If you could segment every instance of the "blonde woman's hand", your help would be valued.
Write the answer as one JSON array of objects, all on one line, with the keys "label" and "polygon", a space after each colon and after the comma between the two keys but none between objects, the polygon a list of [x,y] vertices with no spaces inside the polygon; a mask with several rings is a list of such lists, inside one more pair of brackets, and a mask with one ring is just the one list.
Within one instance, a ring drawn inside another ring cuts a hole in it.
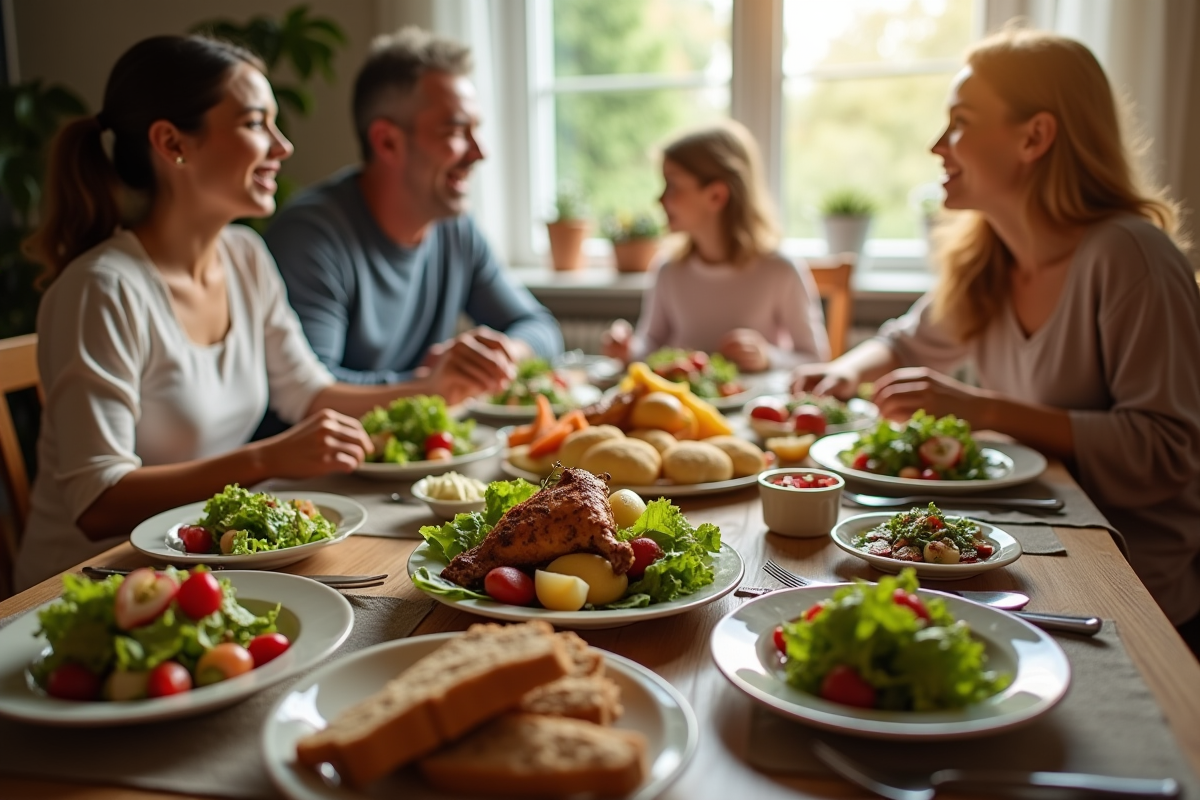
[{"label": "blonde woman's hand", "polygon": [[616,319],[602,337],[601,350],[602,354],[608,357],[617,359],[623,362],[628,362],[633,336],[633,329],[629,322],[623,319]]},{"label": "blonde woman's hand", "polygon": [[321,476],[333,472],[352,472],[373,449],[371,442],[358,420],[329,409],[323,409],[312,414],[285,432],[264,440],[260,444],[268,473],[273,477],[297,479]]},{"label": "blonde woman's hand", "polygon": [[825,396],[832,396],[844,401],[850,399],[856,395],[860,381],[857,375],[851,370],[834,362],[800,365],[793,373],[792,394],[812,393]]},{"label": "blonde woman's hand", "polygon": [[762,372],[770,367],[770,352],[769,345],[763,336],[755,330],[742,328],[730,331],[720,340],[718,351],[737,366],[743,372]]},{"label": "blonde woman's hand", "polygon": [[975,426],[982,424],[982,416],[988,400],[984,392],[933,370],[921,366],[896,369],[876,381],[873,401],[878,407],[882,417],[897,421],[908,420],[916,410],[922,410],[937,417],[952,414],[969,421]]}]

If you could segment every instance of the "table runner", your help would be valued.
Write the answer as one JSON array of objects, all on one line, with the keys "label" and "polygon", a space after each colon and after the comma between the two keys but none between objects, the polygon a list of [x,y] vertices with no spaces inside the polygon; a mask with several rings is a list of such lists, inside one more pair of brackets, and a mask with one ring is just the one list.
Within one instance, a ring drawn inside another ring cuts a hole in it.
[{"label": "table runner", "polygon": [[1126,651],[1113,621],[1105,621],[1103,631],[1093,638],[1064,635],[1055,637],[1066,653],[1073,672],[1068,696],[1053,710],[1030,725],[995,736],[962,741],[915,744],[875,741],[822,732],[755,707],[751,721],[747,759],[753,766],[768,773],[831,774],[811,753],[811,744],[818,737],[856,759],[868,760],[881,768],[928,772],[943,768],[978,768],[1022,770],[1066,770],[1126,777],[1174,778],[1185,787],[1185,797],[1200,797],[1200,783],[1176,743],[1156,701]]},{"label": "table runner", "polygon": [[[274,704],[308,670],[234,706],[200,716],[147,725],[113,728],[71,729],[44,727],[0,719],[0,773],[45,779],[122,786],[184,794],[255,800],[279,797],[264,768],[260,738],[265,719]],[[328,659],[313,669],[368,646],[408,636],[435,605],[432,600],[412,601],[398,598],[346,595],[354,610],[354,627],[347,641]]]}]

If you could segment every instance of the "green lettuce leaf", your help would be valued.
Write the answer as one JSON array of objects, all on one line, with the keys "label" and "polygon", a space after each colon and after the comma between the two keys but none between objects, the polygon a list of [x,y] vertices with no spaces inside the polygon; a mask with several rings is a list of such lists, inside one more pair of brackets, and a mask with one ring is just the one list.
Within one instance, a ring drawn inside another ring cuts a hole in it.
[{"label": "green lettuce leaf", "polygon": [[648,504],[646,510],[632,526],[619,532],[617,537],[623,540],[645,537],[653,539],[664,551],[664,555],[648,567],[641,579],[630,583],[626,595],[647,594],[653,602],[667,602],[711,584],[715,578],[711,554],[720,551],[720,532],[718,527],[707,522],[694,529],[680,510],[663,497]]},{"label": "green lettuce leaf", "polygon": [[489,484],[485,493],[484,521],[490,530],[509,509],[530,498],[539,491],[540,487],[520,478],[509,481],[494,481]]},{"label": "green lettuce leaf", "polygon": [[433,575],[425,566],[417,569],[411,577],[412,583],[419,589],[427,593],[442,596],[453,600],[476,599],[489,600],[490,598],[485,594],[466,589],[443,578],[438,575]]},{"label": "green lettuce leaf", "polygon": [[458,513],[454,519],[439,526],[423,526],[418,530],[435,556],[448,562],[459,554],[473,548],[483,541],[492,526],[486,525],[482,514],[478,512]]}]

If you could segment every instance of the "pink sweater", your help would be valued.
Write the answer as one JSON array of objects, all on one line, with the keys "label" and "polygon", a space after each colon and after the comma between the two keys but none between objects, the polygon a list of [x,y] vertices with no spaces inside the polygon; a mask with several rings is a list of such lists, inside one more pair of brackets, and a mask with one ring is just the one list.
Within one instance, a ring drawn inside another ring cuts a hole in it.
[{"label": "pink sweater", "polygon": [[886,323],[879,333],[904,365],[922,365],[946,372],[972,357],[983,387],[1022,400],[1068,410],[1075,444],[1074,474],[1087,493],[1129,543],[1131,565],[1175,625],[1200,613],[1200,368],[1200,294],[1187,259],[1161,230],[1136,216],[1120,216],[1092,225],[1075,253],[1061,298],[1048,321],[1031,336],[1026,336],[1008,305],[977,339],[965,345],[955,341],[931,319],[928,297],[921,299],[905,317]]},{"label": "pink sweater", "polygon": [[787,368],[803,363],[829,360],[829,347],[818,293],[807,265],[799,266],[781,255],[775,254],[755,259],[743,267],[705,264],[696,258],[668,262],[659,269],[654,286],[647,291],[632,350],[633,358],[641,358],[657,349],[667,346],[715,352],[723,335],[738,327],[759,331],[771,346],[771,368]]}]

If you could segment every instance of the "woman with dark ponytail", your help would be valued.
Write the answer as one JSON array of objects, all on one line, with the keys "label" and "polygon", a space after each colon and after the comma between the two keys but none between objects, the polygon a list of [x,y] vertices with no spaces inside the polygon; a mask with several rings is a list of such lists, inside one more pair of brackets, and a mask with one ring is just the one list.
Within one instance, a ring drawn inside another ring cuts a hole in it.
[{"label": "woman with dark ponytail", "polygon": [[[23,589],[113,545],[141,521],[161,511],[206,498],[230,483],[252,485],[272,477],[300,478],[354,469],[372,447],[356,418],[374,406],[425,389],[422,383],[366,387],[337,384],[307,345],[272,259],[256,233],[231,221],[273,213],[277,171],[293,149],[275,125],[277,106],[260,60],[236,46],[196,37],[160,36],[137,43],[113,66],[99,115],[74,121],[61,131],[52,150],[42,225],[27,242],[27,252],[44,266],[47,290],[38,315],[39,367],[46,395],[31,516],[16,564],[16,584]],[[269,403],[282,419],[299,424],[279,436],[246,445]]]}]

